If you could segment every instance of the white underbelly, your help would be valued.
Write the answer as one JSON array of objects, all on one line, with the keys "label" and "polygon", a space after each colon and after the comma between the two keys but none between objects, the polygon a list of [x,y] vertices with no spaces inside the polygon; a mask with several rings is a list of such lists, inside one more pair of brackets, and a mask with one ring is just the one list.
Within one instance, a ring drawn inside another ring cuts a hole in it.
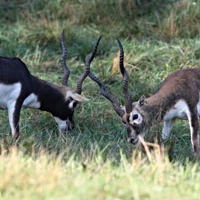
[{"label": "white underbelly", "polygon": [[190,113],[189,108],[187,104],[184,100],[180,100],[165,114],[164,119],[165,121],[175,118],[183,119],[187,119],[188,114]]},{"label": "white underbelly", "polygon": [[[165,120],[169,120],[173,118],[186,119],[188,119],[188,115],[190,112],[189,108],[187,104],[184,100],[180,100],[165,114],[164,119]],[[197,111],[199,116],[200,116],[200,99],[197,105]]]},{"label": "white underbelly", "polygon": [[16,101],[19,96],[21,92],[21,83],[16,83],[7,85],[5,84],[0,83],[0,109],[7,109],[10,103]]},{"label": "white underbelly", "polygon": [[[21,87],[22,89],[21,83],[17,83],[8,85],[0,83],[0,109],[7,109],[9,105],[17,100],[21,92]],[[25,108],[40,108],[41,103],[38,100],[38,96],[32,93],[24,100],[22,107],[23,106]]]}]

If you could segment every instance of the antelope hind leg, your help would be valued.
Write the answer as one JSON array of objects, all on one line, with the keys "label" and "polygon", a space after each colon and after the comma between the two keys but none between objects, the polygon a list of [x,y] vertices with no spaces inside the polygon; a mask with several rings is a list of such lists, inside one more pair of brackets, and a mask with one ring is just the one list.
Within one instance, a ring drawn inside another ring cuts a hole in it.
[{"label": "antelope hind leg", "polygon": [[198,117],[197,110],[195,109],[191,110],[190,109],[190,113],[188,113],[188,118],[190,129],[191,141],[194,153],[197,155],[199,152],[199,136],[198,132],[199,130]]}]

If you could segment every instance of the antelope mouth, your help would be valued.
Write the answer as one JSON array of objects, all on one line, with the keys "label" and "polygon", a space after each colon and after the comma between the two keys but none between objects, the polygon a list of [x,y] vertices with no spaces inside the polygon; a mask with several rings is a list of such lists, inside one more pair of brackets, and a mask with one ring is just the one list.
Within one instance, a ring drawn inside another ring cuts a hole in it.
[{"label": "antelope mouth", "polygon": [[132,144],[135,145],[138,143],[139,139],[140,138],[128,138],[127,141]]}]

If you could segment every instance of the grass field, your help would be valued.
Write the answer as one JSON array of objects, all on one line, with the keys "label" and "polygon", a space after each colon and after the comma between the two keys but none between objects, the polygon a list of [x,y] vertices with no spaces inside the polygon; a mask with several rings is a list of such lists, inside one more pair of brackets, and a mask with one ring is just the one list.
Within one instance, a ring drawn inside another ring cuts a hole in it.
[{"label": "grass field", "polygon": [[[164,157],[160,155],[157,145],[148,156],[137,152],[132,145],[126,142],[126,128],[122,125],[121,120],[114,112],[109,102],[100,96],[98,86],[88,78],[84,81],[83,94],[90,99],[89,102],[79,105],[75,113],[74,120],[77,126],[73,132],[67,134],[65,138],[60,138],[56,124],[49,113],[29,109],[21,111],[20,131],[21,135],[17,143],[13,143],[8,122],[7,111],[0,111],[0,138],[1,142],[0,167],[0,199],[98,199],[133,199],[138,200],[199,199],[200,183],[200,164],[194,160],[191,148],[188,122],[182,121],[177,121],[166,149],[166,153]],[[115,0],[108,1],[94,0],[71,0],[61,1],[19,0],[7,1],[1,0],[0,5],[0,56],[19,56],[27,65],[32,74],[50,82],[60,84],[63,70],[60,64],[61,55],[60,38],[62,30],[65,29],[65,34],[68,51],[68,64],[71,70],[70,86],[75,89],[77,77],[83,72],[84,67],[83,60],[90,52],[96,39],[103,33],[103,38],[100,44],[98,55],[91,65],[91,69],[104,83],[108,90],[114,94],[123,105],[124,101],[121,85],[121,76],[117,68],[118,46],[115,38],[120,38],[124,46],[126,68],[130,75],[130,89],[136,101],[144,93],[147,97],[154,92],[162,80],[175,70],[193,67],[199,67],[200,59],[200,2],[189,0]],[[162,125],[153,127],[146,136],[147,142],[160,136]]]}]

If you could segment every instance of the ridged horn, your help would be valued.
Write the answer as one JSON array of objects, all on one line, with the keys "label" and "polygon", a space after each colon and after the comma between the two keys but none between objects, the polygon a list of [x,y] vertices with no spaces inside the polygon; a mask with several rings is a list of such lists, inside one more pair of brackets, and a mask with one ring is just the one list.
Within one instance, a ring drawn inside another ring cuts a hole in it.
[{"label": "ridged horn", "polygon": [[119,103],[113,95],[108,93],[105,87],[101,81],[96,76],[90,72],[89,75],[89,77],[99,85],[101,94],[111,102],[116,113],[121,117],[125,114],[125,111],[121,108]]},{"label": "ridged horn", "polygon": [[132,110],[132,99],[131,94],[128,89],[128,78],[129,80],[128,74],[124,66],[124,52],[122,44],[119,39],[117,39],[119,46],[120,50],[120,54],[119,65],[121,73],[123,76],[122,86],[124,94],[125,94],[125,100],[126,104],[125,102],[126,112],[128,114],[130,114]]},{"label": "ridged horn", "polygon": [[67,50],[65,44],[64,30],[62,33],[61,40],[62,52],[62,56],[61,63],[64,69],[64,72],[62,80],[62,85],[67,86],[68,84],[68,79],[70,75],[70,71],[69,68],[66,63],[67,55]]},{"label": "ridged horn", "polygon": [[96,42],[95,45],[95,46],[92,53],[86,58],[85,65],[85,70],[83,74],[78,78],[77,84],[76,93],[81,94],[82,92],[82,86],[83,82],[88,75],[89,75],[90,71],[90,65],[94,58],[97,52],[98,46],[100,41],[102,37],[101,35]]}]

